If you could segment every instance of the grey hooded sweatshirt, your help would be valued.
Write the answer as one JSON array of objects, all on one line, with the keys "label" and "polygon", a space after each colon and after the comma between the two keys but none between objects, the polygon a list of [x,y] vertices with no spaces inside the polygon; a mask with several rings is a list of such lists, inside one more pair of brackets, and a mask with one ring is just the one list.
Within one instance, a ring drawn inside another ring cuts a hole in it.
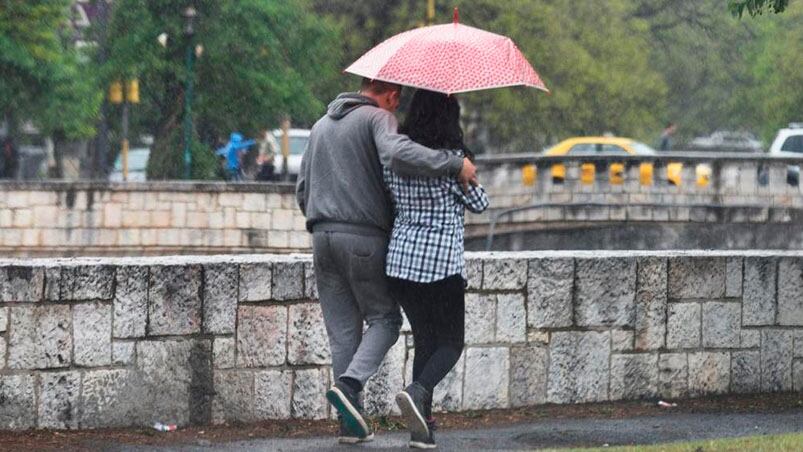
[{"label": "grey hooded sweatshirt", "polygon": [[344,232],[372,230],[387,235],[392,228],[393,218],[391,202],[383,180],[382,166],[387,166],[398,173],[410,176],[457,176],[462,168],[462,158],[419,145],[397,131],[398,124],[394,114],[380,108],[372,99],[357,93],[342,93],[329,105],[327,114],[313,125],[308,146],[303,157],[296,188],[297,203],[306,217],[306,227],[311,233],[314,229],[337,230]]}]

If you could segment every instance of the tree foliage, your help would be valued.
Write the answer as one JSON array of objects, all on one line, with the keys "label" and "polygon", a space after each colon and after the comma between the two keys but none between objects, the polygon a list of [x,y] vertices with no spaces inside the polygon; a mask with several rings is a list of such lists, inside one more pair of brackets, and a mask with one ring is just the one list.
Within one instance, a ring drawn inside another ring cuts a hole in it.
[{"label": "tree foliage", "polygon": [[92,123],[96,117],[100,101],[91,72],[81,65],[80,56],[65,32],[69,19],[70,0],[2,0],[0,8],[0,114],[15,118],[12,122],[31,121],[45,134],[59,134],[70,139],[88,138],[94,134]]},{"label": "tree foliage", "polygon": [[[194,160],[212,162],[209,167],[194,167],[193,178],[213,178],[215,166],[210,147],[218,137],[226,137],[231,131],[238,130],[252,136],[261,130],[276,124],[283,114],[301,122],[310,122],[323,111],[324,105],[319,99],[335,69],[339,49],[332,26],[312,15],[299,4],[280,0],[243,0],[235,2],[204,0],[193,2],[200,16],[196,19],[194,43],[203,45],[203,53],[197,60],[192,74],[188,74],[185,63],[189,41],[183,33],[184,20],[180,14],[187,4],[185,0],[115,0],[109,35],[109,56],[103,75],[106,81],[138,77],[144,102],[137,109],[141,126],[155,132],[156,141],[149,166],[149,178],[181,177],[183,161],[172,154],[182,155],[183,146],[176,146],[176,130],[181,128],[185,82],[188,76],[194,76],[195,97],[192,109],[199,138],[208,146],[196,146]],[[163,48],[156,40],[161,33],[168,34],[167,46]]]},{"label": "tree foliage", "polygon": [[767,11],[778,13],[784,12],[789,3],[789,0],[729,0],[728,7],[735,16],[742,17],[745,11],[752,16],[760,15]]}]

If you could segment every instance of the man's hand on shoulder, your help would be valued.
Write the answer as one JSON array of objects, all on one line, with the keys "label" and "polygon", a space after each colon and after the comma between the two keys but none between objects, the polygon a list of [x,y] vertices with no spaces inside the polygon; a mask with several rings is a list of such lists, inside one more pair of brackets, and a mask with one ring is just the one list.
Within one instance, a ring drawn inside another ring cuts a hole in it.
[{"label": "man's hand on shoulder", "polygon": [[463,164],[460,172],[458,176],[458,179],[466,192],[467,192],[469,184],[476,186],[479,184],[476,172],[476,166],[467,158],[463,158]]}]

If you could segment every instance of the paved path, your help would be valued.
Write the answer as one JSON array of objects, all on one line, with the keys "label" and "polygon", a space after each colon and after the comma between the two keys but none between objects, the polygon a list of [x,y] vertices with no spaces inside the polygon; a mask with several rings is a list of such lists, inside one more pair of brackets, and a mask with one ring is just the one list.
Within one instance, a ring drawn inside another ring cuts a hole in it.
[{"label": "paved path", "polygon": [[[455,430],[438,432],[437,439],[441,451],[494,450],[529,450],[545,448],[578,447],[610,445],[649,444],[694,440],[795,432],[803,431],[803,409],[790,412],[774,414],[690,414],[682,413],[625,419],[580,419],[548,420],[502,428],[495,428],[476,430]],[[407,434],[401,432],[379,434],[374,442],[355,447],[337,445],[332,438],[278,439],[260,439],[212,445],[200,442],[194,445],[174,446],[161,448],[132,446],[115,446],[107,444],[94,444],[99,449],[122,452],[157,451],[196,451],[200,452],[217,451],[336,451],[340,452],[365,450],[376,451],[406,451]]]}]

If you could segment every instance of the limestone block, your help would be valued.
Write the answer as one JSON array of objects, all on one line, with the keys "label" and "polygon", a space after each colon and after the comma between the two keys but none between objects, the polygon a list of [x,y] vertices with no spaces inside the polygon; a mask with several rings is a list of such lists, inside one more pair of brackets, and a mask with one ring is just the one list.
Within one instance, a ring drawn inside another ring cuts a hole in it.
[{"label": "limestone block", "polygon": [[[433,411],[459,411],[462,405],[463,381],[465,369],[465,353],[463,353],[453,368],[435,388],[433,396]],[[412,358],[408,358],[408,362],[412,364]],[[410,373],[412,370],[412,366],[410,366]],[[406,385],[409,378],[405,381]]]},{"label": "limestone block", "polygon": [[235,214],[235,224],[237,228],[242,229],[248,229],[252,227],[251,220],[251,216],[249,212],[237,211]]},{"label": "limestone block", "polygon": [[527,278],[527,261],[515,259],[494,259],[484,261],[483,278],[483,289],[490,290],[509,290],[524,289]]},{"label": "limestone block", "polygon": [[471,293],[466,295],[465,300],[465,338],[466,344],[475,344],[490,343],[494,341],[495,333],[494,335],[495,320],[494,316],[496,301],[496,295],[491,295]]},{"label": "limestone block", "polygon": [[292,417],[298,419],[326,419],[328,404],[325,398],[325,393],[329,388],[329,370],[325,368],[319,369],[308,369],[295,371],[295,377],[293,387],[293,393],[291,409]]},{"label": "limestone block", "polygon": [[255,376],[254,402],[256,410],[257,418],[261,420],[268,419],[288,419],[291,415],[292,371],[269,370],[257,372]]},{"label": "limestone block", "polygon": [[112,306],[107,304],[78,304],[73,307],[74,353],[73,361],[76,365],[89,367],[109,365],[112,361],[112,349],[111,345],[112,329]]},{"label": "limestone block", "polygon": [[255,403],[255,395],[254,374],[252,370],[238,370],[219,370],[214,373],[214,396],[212,404],[212,423],[219,424],[226,422],[255,422],[258,418]]},{"label": "limestone block", "polygon": [[756,348],[760,347],[760,330],[754,330],[740,329],[740,348]]},{"label": "limestone block", "polygon": [[136,343],[131,341],[114,341],[112,344],[112,363],[115,365],[127,365],[135,363],[135,347]]},{"label": "limestone block", "polygon": [[666,330],[667,292],[667,260],[659,258],[647,258],[637,260],[638,269],[637,274],[637,288],[635,306],[635,350],[656,350],[664,347]]},{"label": "limestone block", "polygon": [[695,396],[714,394],[722,394],[728,391],[730,380],[730,354],[726,352],[698,352],[696,353],[689,353],[688,357],[689,379],[689,387],[690,395]]},{"label": "limestone block", "polygon": [[404,386],[404,370],[406,350],[404,338],[400,337],[387,353],[376,374],[369,379],[365,386],[364,397],[364,405],[367,413],[374,416],[381,415],[400,414],[395,403],[395,396]]},{"label": "limestone block", "polygon": [[234,337],[215,337],[213,343],[213,366],[217,369],[225,369],[235,367],[235,359],[236,343]]},{"label": "limestone block", "polygon": [[103,207],[103,223],[104,227],[109,228],[117,228],[121,227],[122,211],[122,204],[116,203],[106,203]]},{"label": "limestone block", "polygon": [[0,302],[37,302],[43,299],[44,288],[45,272],[43,268],[39,267],[32,267],[14,266],[10,266],[0,267]]},{"label": "limestone block", "polygon": [[481,290],[483,274],[483,268],[482,260],[477,258],[467,258],[465,264],[465,269],[468,286],[467,285],[467,290]]},{"label": "limestone block", "polygon": [[288,363],[292,365],[302,365],[313,364],[323,365],[331,363],[331,357],[326,329],[323,320],[320,303],[304,303],[289,306],[288,356]]},{"label": "limestone block", "polygon": [[243,196],[243,200],[242,209],[246,211],[253,212],[260,212],[265,211],[267,207],[266,202],[266,198],[265,194],[261,193],[244,193]]},{"label": "limestone block", "polygon": [[182,335],[200,332],[201,328],[201,283],[202,271],[200,266],[196,265],[188,266],[151,266],[149,273],[149,314],[148,335]]},{"label": "limestone block", "polygon": [[274,300],[290,300],[304,298],[304,287],[303,287],[305,276],[303,262],[293,262],[289,263],[280,263],[273,266],[273,274],[272,295]]},{"label": "limestone block", "polygon": [[651,398],[656,396],[658,391],[658,381],[659,371],[657,354],[640,353],[636,354],[613,355],[611,359],[610,382],[610,400]]},{"label": "limestone block", "polygon": [[574,280],[574,261],[570,259],[534,259],[529,261],[529,272],[527,288],[528,294],[528,324],[535,328],[555,328],[572,326],[572,292]]},{"label": "limestone block", "polygon": [[61,272],[61,300],[111,300],[114,293],[114,267],[110,265],[85,265],[87,266],[69,267],[62,267]]},{"label": "limestone block", "polygon": [[0,308],[0,333],[4,333],[7,329],[8,323],[8,308]]},{"label": "limestone block", "polygon": [[666,344],[668,349],[681,349],[696,348],[700,346],[701,340],[701,311],[700,304],[696,303],[670,303],[668,307],[667,335]]},{"label": "limestone block", "polygon": [[732,353],[731,362],[731,382],[730,391],[738,393],[752,393],[761,391],[761,384],[760,380],[761,376],[761,360],[759,351],[736,351]]},{"label": "limestone block", "polygon": [[726,270],[726,259],[717,257],[678,257],[669,259],[668,274],[668,285],[669,297],[673,299],[713,299],[725,297]]},{"label": "limestone block", "polygon": [[728,258],[726,264],[726,297],[738,297],[742,296],[742,276],[743,258]]},{"label": "limestone block", "polygon": [[314,300],[318,299],[319,296],[317,288],[317,282],[316,278],[313,264],[309,262],[304,263],[305,285],[305,297]]},{"label": "limestone block", "polygon": [[40,374],[40,384],[38,408],[38,428],[51,429],[75,429],[79,427],[80,390],[81,386],[81,373],[77,371],[67,371],[69,372],[45,373]]},{"label": "limestone block", "polygon": [[[61,266],[55,266],[45,268],[45,281],[44,296],[46,301],[59,301],[60,297],[60,290],[61,270]],[[2,278],[2,272],[0,272],[0,278]]]},{"label": "limestone block", "polygon": [[239,306],[237,337],[237,367],[257,367],[282,365],[286,362],[287,322],[288,317],[287,308],[283,306]]},{"label": "limestone block", "polygon": [[525,299],[523,295],[519,294],[499,294],[497,297],[496,322],[496,342],[515,343],[526,342],[526,320]]},{"label": "limestone block", "polygon": [[548,359],[548,349],[545,345],[532,344],[527,346],[510,348],[510,403],[512,407],[528,406],[546,403]]},{"label": "limestone block", "polygon": [[744,263],[744,290],[743,301],[742,324],[753,326],[774,324],[776,311],[776,292],[777,262],[774,258],[752,257],[747,257]]},{"label": "limestone block", "polygon": [[44,305],[32,307],[12,307],[10,314],[10,328],[8,340],[8,367],[14,369],[42,369],[68,367],[72,361],[72,329],[70,307],[65,305]]},{"label": "limestone block", "polygon": [[239,302],[263,301],[271,299],[272,273],[272,267],[270,263],[261,263],[257,264],[241,264],[239,270]]},{"label": "limestone block", "polygon": [[20,209],[14,209],[13,224],[15,228],[29,228],[33,226],[33,212],[31,209],[24,208]]},{"label": "limestone block", "polygon": [[509,404],[509,349],[504,347],[486,348],[468,347],[466,351],[466,357],[463,402],[463,409],[480,409],[507,408]]},{"label": "limestone block", "polygon": [[686,353],[669,353],[660,355],[658,361],[658,394],[663,397],[670,398],[678,398],[685,397],[688,393],[688,362]]},{"label": "limestone block", "polygon": [[293,230],[293,211],[284,209],[278,209],[272,211],[272,229],[278,231],[286,231]]},{"label": "limestone block", "polygon": [[210,341],[205,339],[180,339],[168,340],[141,341],[137,343],[137,364],[138,374],[145,389],[140,396],[150,409],[148,415],[149,419],[171,419],[180,426],[191,422],[210,422],[209,416],[204,414],[212,411],[210,405],[214,391],[212,369],[212,353]]},{"label": "limestone block", "polygon": [[[155,419],[164,419],[160,414],[147,410],[153,395],[145,391],[146,387],[142,383],[139,373],[131,370],[116,369],[112,370],[95,370],[85,372],[83,376],[80,408],[80,428],[120,427],[135,425],[147,422],[151,422]],[[152,388],[161,397],[165,399],[172,399],[186,394],[179,394],[171,393],[163,388]],[[171,394],[165,398],[164,394]]]},{"label": "limestone block", "polygon": [[116,277],[116,287],[113,305],[113,329],[114,337],[121,338],[127,338],[144,337],[146,332],[148,301],[148,278],[149,268],[145,266],[122,266],[117,268]]},{"label": "limestone block", "polygon": [[636,260],[628,258],[609,258],[607,259],[578,259],[576,274],[576,302],[575,317],[577,325],[584,326],[634,326],[635,316]]},{"label": "limestone block", "polygon": [[780,260],[778,278],[778,323],[782,325],[788,325],[803,326],[803,259],[799,258],[784,258]]},{"label": "limestone block", "polygon": [[792,362],[794,353],[793,348],[793,341],[794,337],[793,332],[784,330],[762,330],[761,335],[761,391],[775,392],[792,390]]},{"label": "limestone block", "polygon": [[702,303],[702,346],[705,348],[736,348],[740,347],[741,307],[739,303],[710,302]]},{"label": "limestone block", "polygon": [[612,346],[612,350],[621,352],[630,351],[634,350],[634,331],[628,330],[611,330]]},{"label": "limestone block", "polygon": [[578,403],[608,400],[610,337],[610,332],[601,332],[590,331],[586,332],[553,332],[550,343],[550,360],[547,395],[547,401],[553,403]]},{"label": "limestone block", "polygon": [[235,329],[239,279],[237,266],[233,264],[220,264],[218,265],[207,265],[204,269],[203,330],[208,333],[215,334],[232,334]]},{"label": "limestone block", "polygon": [[0,376],[0,428],[7,430],[23,430],[32,428],[36,426],[35,377],[33,374],[19,374],[15,375],[4,375]]}]

